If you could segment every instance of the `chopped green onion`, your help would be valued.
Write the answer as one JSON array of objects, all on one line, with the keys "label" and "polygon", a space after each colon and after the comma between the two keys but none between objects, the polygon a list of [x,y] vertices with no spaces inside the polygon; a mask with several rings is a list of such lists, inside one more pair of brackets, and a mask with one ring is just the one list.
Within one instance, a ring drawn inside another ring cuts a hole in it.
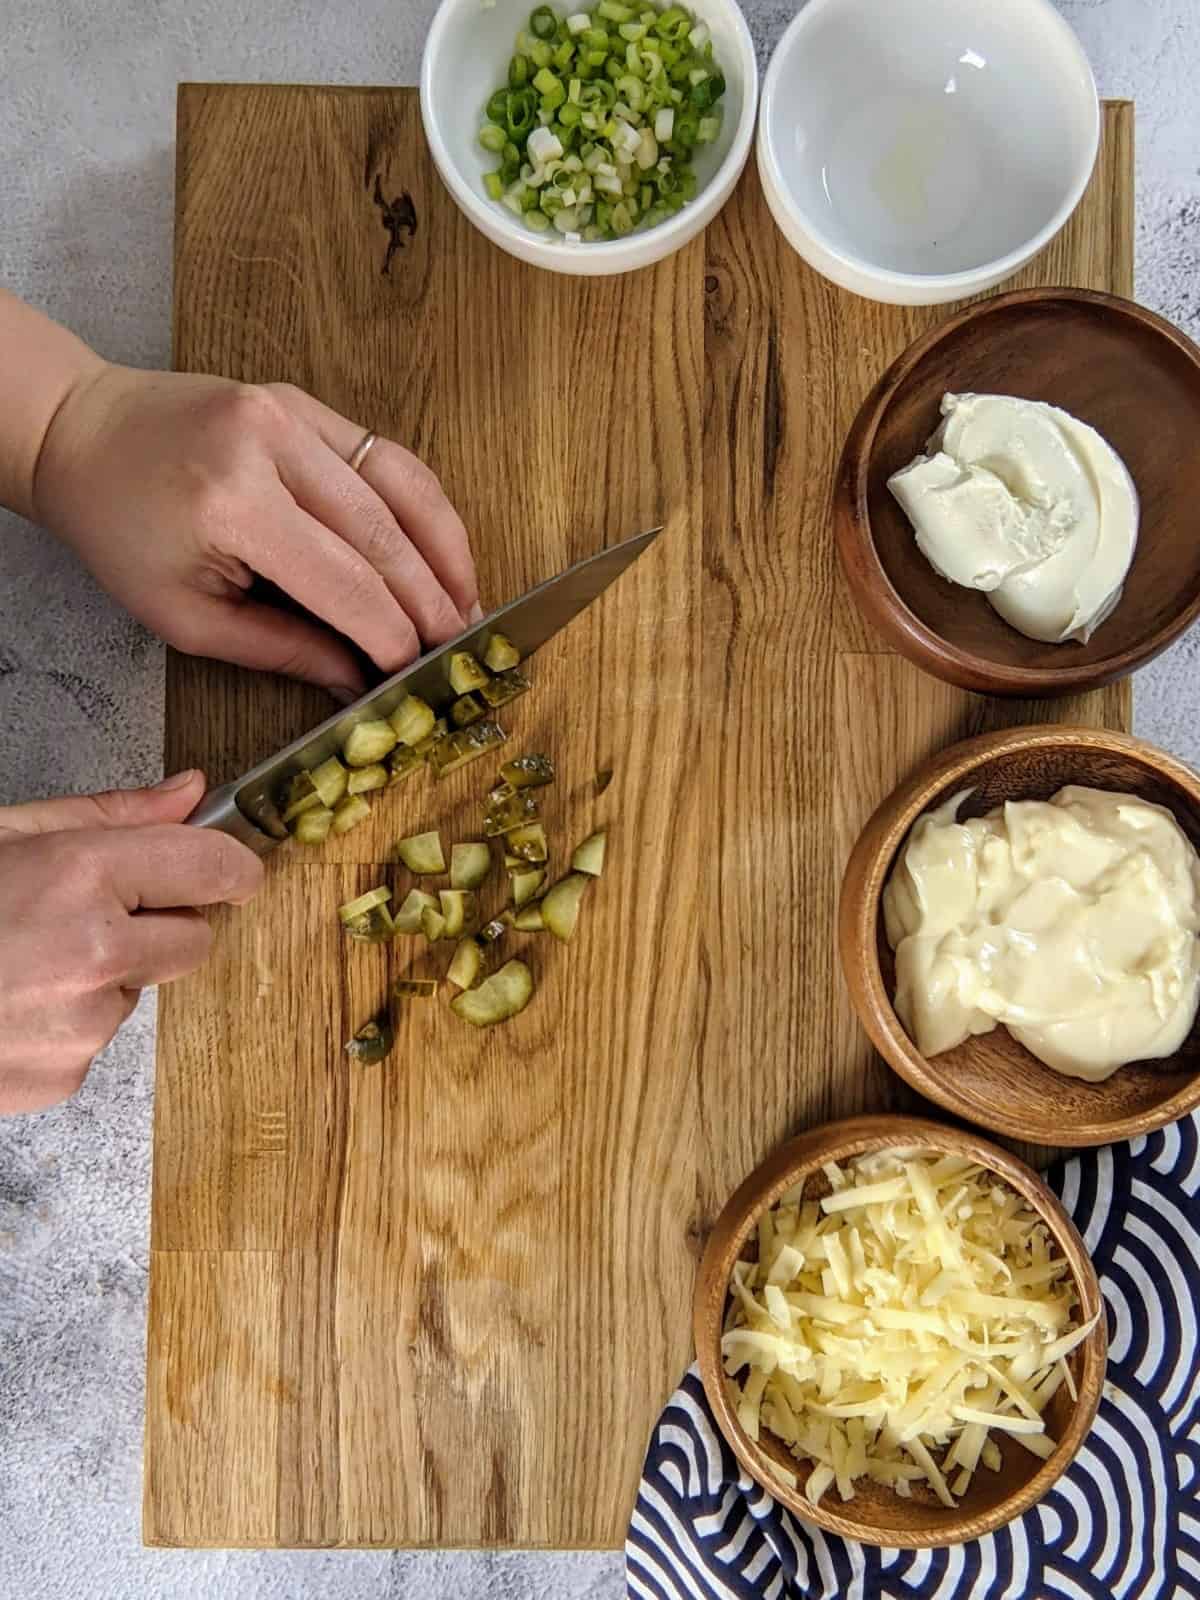
[{"label": "chopped green onion", "polygon": [[479,141],[482,147],[492,153],[498,154],[502,151],[506,140],[505,129],[494,123],[486,123],[479,133]]},{"label": "chopped green onion", "polygon": [[529,28],[536,38],[544,40],[553,39],[557,31],[557,19],[552,9],[548,6],[542,5],[533,11],[529,20]]}]

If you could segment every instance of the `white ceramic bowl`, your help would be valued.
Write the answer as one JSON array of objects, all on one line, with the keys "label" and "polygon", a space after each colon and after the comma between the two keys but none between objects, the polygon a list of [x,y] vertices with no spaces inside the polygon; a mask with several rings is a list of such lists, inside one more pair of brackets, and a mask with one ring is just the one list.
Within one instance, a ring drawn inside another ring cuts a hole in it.
[{"label": "white ceramic bowl", "polygon": [[993,287],[1019,269],[1060,230],[1079,202],[1093,169],[1099,141],[1101,107],[1083,48],[1049,0],[809,0],[786,30],[771,60],[763,82],[757,149],[760,176],[774,219],[797,252],[832,281],[872,300],[933,305]]},{"label": "white ceramic bowl", "polygon": [[[421,68],[420,101],[425,134],[440,175],[459,207],[487,238],[512,255],[543,268],[569,274],[608,275],[644,267],[674,252],[708,225],[733,190],[749,154],[757,108],[758,78],[753,44],[741,10],[734,0],[682,0],[711,30],[714,53],[726,80],[721,131],[714,144],[697,149],[694,165],[699,183],[697,196],[672,217],[653,228],[617,240],[573,243],[556,233],[536,235],[500,203],[487,198],[481,180],[497,163],[477,142],[488,97],[503,84],[518,32],[525,26],[537,0],[499,0],[486,8],[480,0],[442,0],[427,37]],[[597,0],[583,0],[569,6],[558,0],[553,7],[562,16],[573,10],[594,10]]]}]

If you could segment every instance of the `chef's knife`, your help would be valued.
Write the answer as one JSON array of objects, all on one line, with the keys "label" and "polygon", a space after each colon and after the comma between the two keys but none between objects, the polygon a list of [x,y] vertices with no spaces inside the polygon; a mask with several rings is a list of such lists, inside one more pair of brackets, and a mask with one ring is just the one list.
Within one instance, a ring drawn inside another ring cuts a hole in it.
[{"label": "chef's knife", "polygon": [[233,782],[209,792],[188,820],[190,824],[224,831],[264,855],[286,835],[275,802],[286,779],[340,752],[351,728],[362,721],[388,717],[406,694],[418,695],[440,709],[453,694],[449,681],[449,657],[460,649],[482,655],[493,633],[500,632],[513,643],[524,661],[588,606],[652,543],[662,530],[659,526],[591,556],[505,605],[451,641],[431,651]]}]

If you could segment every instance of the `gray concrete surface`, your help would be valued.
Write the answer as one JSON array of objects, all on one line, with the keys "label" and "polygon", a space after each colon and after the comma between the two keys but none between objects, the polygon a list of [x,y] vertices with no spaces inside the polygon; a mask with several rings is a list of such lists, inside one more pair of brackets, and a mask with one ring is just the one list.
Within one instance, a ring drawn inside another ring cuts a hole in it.
[{"label": "gray concrete surface", "polygon": [[[555,1600],[608,1600],[624,1592],[617,1555],[145,1552],[139,1541],[144,1316],[154,1007],[149,998],[103,1057],[75,1101],[38,1117],[0,1125],[0,1596],[34,1600],[264,1600],[269,1597]],[[432,2],[284,0],[5,0],[0,9],[0,281],[74,327],[109,357],[152,366],[168,362],[174,92],[179,79],[413,82]],[[36,530],[0,513],[0,800],[145,782],[161,771],[162,648],[100,594],[74,560]],[[1102,91],[1138,101],[1138,298],[1200,336],[1199,8],[1193,0],[1058,0],[1090,51]],[[1139,732],[1200,763],[1199,630],[1139,677],[1135,702]],[[797,7],[779,0],[743,0],[764,57]]]}]

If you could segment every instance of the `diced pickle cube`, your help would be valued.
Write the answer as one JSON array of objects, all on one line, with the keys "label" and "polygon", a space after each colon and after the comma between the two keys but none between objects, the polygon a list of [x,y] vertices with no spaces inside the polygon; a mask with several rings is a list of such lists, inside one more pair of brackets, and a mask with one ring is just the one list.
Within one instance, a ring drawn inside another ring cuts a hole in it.
[{"label": "diced pickle cube", "polygon": [[348,775],[344,766],[336,757],[330,757],[312,770],[311,779],[325,806],[331,808],[346,794]]},{"label": "diced pickle cube", "polygon": [[490,638],[483,656],[484,664],[491,672],[499,674],[517,666],[522,658],[515,647],[503,634],[495,633]]},{"label": "diced pickle cube", "polygon": [[469,651],[456,651],[451,654],[449,661],[449,678],[451,688],[456,695],[482,689],[490,682],[487,671]]},{"label": "diced pickle cube", "polygon": [[438,897],[425,891],[413,889],[393,916],[393,924],[398,933],[413,934],[421,932],[421,918],[426,910],[437,911],[439,906]]},{"label": "diced pickle cube", "polygon": [[607,833],[601,829],[582,842],[573,853],[571,860],[572,870],[596,877],[601,876],[604,865]]},{"label": "diced pickle cube", "polygon": [[397,999],[410,998],[430,998],[436,994],[439,982],[435,979],[397,979],[393,986],[393,994]]},{"label": "diced pickle cube", "polygon": [[429,762],[436,779],[440,779],[494,749],[504,742],[507,736],[497,723],[484,721],[450,734],[430,753]]},{"label": "diced pickle cube", "polygon": [[450,720],[457,728],[466,727],[486,717],[487,707],[476,692],[460,695],[452,704],[450,710]]},{"label": "diced pickle cube", "polygon": [[332,832],[336,834],[344,834],[366,820],[370,814],[369,802],[361,795],[348,795],[339,802],[333,812]]},{"label": "diced pickle cube", "polygon": [[293,830],[293,836],[297,843],[307,845],[315,845],[324,843],[328,837],[334,820],[334,813],[332,809],[323,806],[316,809],[307,810],[296,819]]},{"label": "diced pickle cube", "polygon": [[540,811],[536,800],[532,795],[514,792],[509,798],[490,805],[485,812],[484,831],[487,836],[492,837],[539,820]]},{"label": "diced pickle cube", "polygon": [[500,770],[500,782],[518,790],[546,786],[555,780],[555,768],[550,758],[543,754],[527,754],[504,763]]},{"label": "diced pickle cube", "polygon": [[487,877],[491,863],[491,848],[484,842],[469,842],[452,845],[450,877],[451,888],[477,890]]},{"label": "diced pickle cube", "polygon": [[409,694],[399,704],[388,719],[397,738],[404,746],[415,747],[432,732],[436,720],[434,711],[425,701]]},{"label": "diced pickle cube", "polygon": [[388,770],[381,762],[367,766],[353,769],[348,775],[347,794],[352,795],[369,792],[383,788],[388,784]]},{"label": "diced pickle cube", "polygon": [[474,920],[476,912],[476,896],[472,891],[451,889],[439,892],[440,908],[444,921],[443,937],[457,938],[463,933],[467,923]]},{"label": "diced pickle cube", "polygon": [[565,942],[570,940],[576,928],[582,896],[591,880],[586,874],[572,873],[558,882],[549,890],[541,903],[545,925],[557,938]]},{"label": "diced pickle cube", "polygon": [[397,845],[397,852],[402,862],[416,875],[430,875],[445,872],[445,860],[439,833],[435,830],[403,838]]},{"label": "diced pickle cube", "polygon": [[388,722],[381,720],[368,720],[354,726],[343,745],[343,759],[349,767],[364,767],[374,765],[387,756],[397,743],[396,733]]},{"label": "diced pickle cube", "polygon": [[447,979],[460,989],[468,989],[477,981],[482,968],[483,958],[482,949],[475,938],[464,938],[458,945],[447,972]]},{"label": "diced pickle cube", "polygon": [[385,1013],[378,1018],[364,1025],[344,1047],[351,1059],[362,1065],[378,1064],[387,1056],[393,1046],[394,1033],[389,1019]]},{"label": "diced pickle cube", "polygon": [[509,850],[526,861],[538,864],[545,862],[549,858],[545,831],[540,821],[507,831],[506,840]]},{"label": "diced pickle cube", "polygon": [[498,708],[514,700],[528,691],[530,687],[530,680],[518,670],[514,669],[484,683],[480,690],[483,699],[491,708]]},{"label": "diced pickle cube", "polygon": [[476,1027],[487,1027],[509,1019],[524,1009],[533,993],[533,981],[529,968],[520,960],[511,960],[476,988],[465,990],[451,1001],[451,1007],[457,1015]]}]

